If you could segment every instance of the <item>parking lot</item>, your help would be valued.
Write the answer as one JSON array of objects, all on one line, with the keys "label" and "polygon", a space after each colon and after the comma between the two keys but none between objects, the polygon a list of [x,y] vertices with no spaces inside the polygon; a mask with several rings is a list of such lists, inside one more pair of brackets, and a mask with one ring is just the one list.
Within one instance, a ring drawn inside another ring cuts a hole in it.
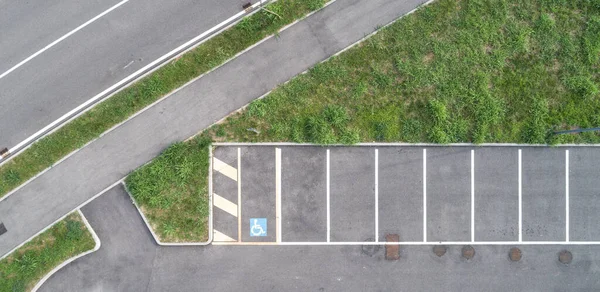
[{"label": "parking lot", "polygon": [[332,245],[375,245],[385,241],[386,234],[398,234],[402,245],[462,244],[479,245],[600,244],[600,229],[595,222],[600,222],[600,147],[481,146],[465,145],[456,146],[366,145],[348,147],[275,144],[217,144],[212,154],[213,244]]}]

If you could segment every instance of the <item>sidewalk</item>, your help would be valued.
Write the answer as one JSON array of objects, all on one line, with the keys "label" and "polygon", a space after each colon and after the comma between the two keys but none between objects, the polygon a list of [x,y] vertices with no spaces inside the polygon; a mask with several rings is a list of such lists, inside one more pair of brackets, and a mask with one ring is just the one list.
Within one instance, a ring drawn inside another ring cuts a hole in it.
[{"label": "sidewalk", "polygon": [[425,0],[337,0],[333,4],[282,32],[277,38],[271,38],[221,67],[176,92],[132,119],[109,132],[72,155],[4,200],[0,202],[0,222],[4,222],[8,232],[0,236],[0,256],[4,255],[43,229],[125,176],[130,172],[153,158],[172,143],[186,139],[298,74],[359,40],[379,27],[392,21],[422,4]]}]

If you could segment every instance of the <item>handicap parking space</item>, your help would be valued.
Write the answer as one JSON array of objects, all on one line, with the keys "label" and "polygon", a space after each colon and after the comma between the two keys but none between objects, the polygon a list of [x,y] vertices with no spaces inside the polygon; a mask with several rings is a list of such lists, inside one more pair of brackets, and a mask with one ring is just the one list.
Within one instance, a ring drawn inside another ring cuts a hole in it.
[{"label": "handicap parking space", "polygon": [[519,202],[518,191],[518,149],[511,147],[483,147],[476,149],[474,153],[475,209],[474,215],[475,229],[474,239],[478,241],[518,241],[518,206]]},{"label": "handicap parking space", "polygon": [[433,148],[427,149],[427,240],[432,241],[466,241],[470,240],[471,189],[470,176],[470,149],[462,147],[458,148],[444,148]]},{"label": "handicap parking space", "polygon": [[600,241],[600,228],[598,223],[600,222],[600,187],[598,184],[600,180],[600,152],[593,148],[570,148],[569,178],[570,180],[569,186],[570,210],[570,239],[576,241]]},{"label": "handicap parking space", "polygon": [[559,244],[581,241],[600,241],[600,229],[595,222],[600,222],[600,162],[600,147],[473,146],[398,145],[322,146],[283,144],[266,145],[234,144],[215,147],[213,154],[212,190],[213,194],[213,242],[237,244],[360,244],[385,241],[386,234],[398,234],[401,242],[408,244]]},{"label": "handicap parking space", "polygon": [[541,147],[529,147],[522,149],[522,239],[526,241],[558,241],[565,240],[566,236],[565,221],[566,208],[565,185],[565,149]]}]

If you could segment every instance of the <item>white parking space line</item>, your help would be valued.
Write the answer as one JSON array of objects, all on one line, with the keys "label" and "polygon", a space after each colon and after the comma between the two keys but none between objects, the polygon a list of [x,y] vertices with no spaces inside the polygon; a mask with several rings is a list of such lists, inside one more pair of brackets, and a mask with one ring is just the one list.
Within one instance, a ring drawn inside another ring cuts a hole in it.
[{"label": "white parking space line", "polygon": [[126,3],[130,0],[124,0],[106,10],[98,15],[79,26],[69,32],[46,46],[20,62],[9,69],[5,72],[0,75],[0,79],[1,79],[20,67],[31,60],[54,46],[87,26],[100,18]]},{"label": "white parking space line", "polygon": [[326,198],[327,216],[326,214],[327,220],[327,242],[330,242],[330,221],[331,223],[330,216],[330,149],[327,149],[326,154]]},{"label": "white parking space line", "polygon": [[240,243],[242,238],[241,223],[241,217],[242,219],[241,212],[242,207],[241,194],[241,148],[237,148],[237,163],[238,168],[237,175],[238,195],[238,206],[239,204],[238,213],[238,240]]},{"label": "white parking space line", "polygon": [[474,168],[474,150],[471,150],[471,242],[475,242],[475,225],[474,221],[475,215],[475,184],[474,177],[475,179]]},{"label": "white parking space line", "polygon": [[426,149],[423,149],[423,242],[427,242],[427,181],[426,177],[427,167],[426,169],[427,161],[427,154]]},{"label": "white parking space line", "polygon": [[213,193],[213,205],[218,208],[230,214],[235,217],[239,216],[238,215],[238,206],[232,202],[222,197],[215,193]]},{"label": "white parking space line", "polygon": [[280,243],[282,241],[281,222],[281,165],[281,149],[276,147],[276,157],[275,161],[276,167],[276,211],[276,242]]},{"label": "white parking space line", "polygon": [[236,242],[236,240],[222,233],[215,229],[213,231],[213,238],[214,242]]},{"label": "white parking space line", "polygon": [[236,181],[238,181],[238,174],[236,169],[228,164],[222,161],[215,157],[216,158],[213,158],[214,162],[213,167],[214,170],[221,173],[230,178]]},{"label": "white parking space line", "polygon": [[518,148],[518,242],[522,242],[522,150]]},{"label": "white parking space line", "polygon": [[[482,241],[478,242],[462,241],[450,241],[428,242],[415,241],[407,242],[398,241],[400,242],[386,242],[385,245],[417,246],[449,245],[453,245],[458,246],[462,245],[499,246],[524,245],[536,246],[541,245],[575,246],[584,245],[600,245],[600,241],[573,241],[569,242],[559,241],[527,241],[523,242],[511,241]],[[244,242],[240,243],[233,241],[235,242],[213,242],[213,245],[261,245],[272,246],[276,245],[293,246],[351,246],[366,245],[368,246],[381,245],[381,243],[372,241],[362,242],[284,242],[280,243],[272,242]]]},{"label": "white parking space line", "polygon": [[569,150],[565,150],[565,185],[566,207],[566,242],[570,242],[569,216],[570,218],[569,210],[570,212],[569,199]]},{"label": "white parking space line", "polygon": [[378,161],[378,149],[375,149],[375,242],[379,242],[379,203],[378,184],[378,170],[379,166]]}]

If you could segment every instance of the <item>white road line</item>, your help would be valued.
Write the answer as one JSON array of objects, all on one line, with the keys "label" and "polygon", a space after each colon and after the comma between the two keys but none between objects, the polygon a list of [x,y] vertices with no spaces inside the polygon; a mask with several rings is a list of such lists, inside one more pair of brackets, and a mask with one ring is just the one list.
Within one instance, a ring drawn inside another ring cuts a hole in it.
[{"label": "white road line", "polygon": [[0,79],[1,79],[20,67],[31,60],[54,46],[72,35],[100,18],[126,3],[130,0],[123,0],[91,19],[59,38],[20,62],[0,75]]},{"label": "white road line", "polygon": [[475,218],[474,220],[475,214],[475,183],[474,178],[475,180],[474,169],[474,159],[475,161],[474,154],[474,150],[471,150],[471,242],[475,242],[475,222],[474,224]]},{"label": "white road line", "polygon": [[238,206],[232,202],[226,199],[215,193],[213,193],[213,205],[218,208],[230,214],[235,217],[239,216],[238,215]]},{"label": "white road line", "polygon": [[214,161],[213,168],[216,171],[221,173],[235,181],[238,181],[238,172],[235,168],[224,162],[215,157],[214,156],[213,161]]},{"label": "white road line", "polygon": [[378,153],[378,149],[375,149],[375,242],[379,242],[379,204],[378,183],[378,170],[379,166],[378,161],[379,158]]},{"label": "white road line", "polygon": [[[540,245],[557,245],[568,246],[591,245],[600,245],[600,241],[572,241],[568,242],[562,241],[527,241],[523,242],[509,241],[482,241],[478,242],[462,241],[450,241],[428,242],[415,241],[405,242],[399,241],[401,242],[386,242],[385,245],[417,246],[449,245],[465,245],[488,246],[502,246],[525,245],[539,246]],[[337,246],[380,245],[382,244],[380,243],[372,241],[366,242],[284,242],[280,243],[272,242],[245,242],[241,243],[233,242],[213,242],[213,245],[275,245],[298,246]]]},{"label": "white road line", "polygon": [[426,178],[427,167],[426,169],[427,161],[427,154],[426,149],[423,149],[423,242],[427,242],[427,182]]},{"label": "white road line", "polygon": [[214,235],[213,237],[215,242],[235,242],[235,239],[232,238],[222,233],[215,229],[214,230]]},{"label": "white road line", "polygon": [[522,150],[518,148],[518,242],[522,242]]},{"label": "white road line", "polygon": [[327,215],[326,213],[327,221],[327,242],[330,242],[330,151],[328,148],[326,151],[326,199]]},{"label": "white road line", "polygon": [[242,207],[241,192],[241,148],[237,147],[237,163],[238,169],[237,173],[238,197],[238,240],[240,243],[242,239],[241,224],[241,217],[242,219],[241,212]]},{"label": "white road line", "polygon": [[281,149],[276,147],[276,157],[275,161],[276,167],[276,242],[280,243],[282,241],[281,226],[282,222],[281,221]]},{"label": "white road line", "polygon": [[566,241],[569,242],[570,240],[570,217],[569,210],[570,212],[569,185],[569,150],[565,150],[565,180],[566,184],[565,188],[566,200]]}]

